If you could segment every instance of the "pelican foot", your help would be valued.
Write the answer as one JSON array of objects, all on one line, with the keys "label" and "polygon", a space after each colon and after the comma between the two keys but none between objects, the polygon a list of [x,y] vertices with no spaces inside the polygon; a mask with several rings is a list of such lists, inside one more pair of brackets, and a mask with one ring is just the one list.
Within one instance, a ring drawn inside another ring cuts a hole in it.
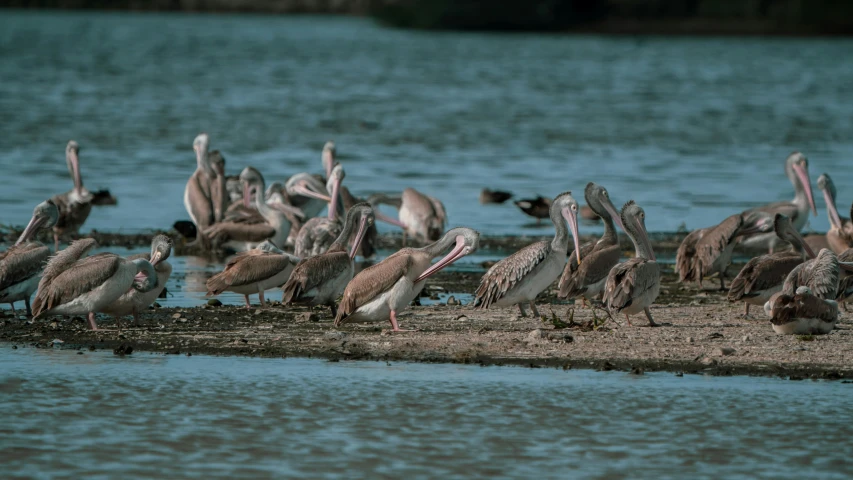
[{"label": "pelican foot", "polygon": [[655,327],[660,326],[659,324],[655,323],[648,307],[647,306],[644,310],[649,322],[648,326],[651,327]]},{"label": "pelican foot", "polygon": [[392,325],[392,329],[390,332],[394,333],[401,332],[412,332],[417,330],[408,330],[400,329],[396,318],[396,311],[392,310],[390,313],[390,321]]}]

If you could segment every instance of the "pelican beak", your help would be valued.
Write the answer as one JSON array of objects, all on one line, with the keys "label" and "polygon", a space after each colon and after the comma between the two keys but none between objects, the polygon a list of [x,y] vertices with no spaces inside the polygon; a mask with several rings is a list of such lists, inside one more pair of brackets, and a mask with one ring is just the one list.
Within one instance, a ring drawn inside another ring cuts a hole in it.
[{"label": "pelican beak", "polygon": [[431,266],[426,270],[415,280],[415,284],[419,283],[468,254],[465,250],[465,238],[459,234],[456,239],[456,244],[452,251],[446,256]]},{"label": "pelican beak", "polygon": [[79,192],[83,188],[79,164],[79,160],[78,156],[76,152],[72,150],[68,153],[68,158],[75,190]]},{"label": "pelican beak", "polygon": [[788,233],[801,245],[802,245],[807,254],[809,258],[814,259],[816,256],[815,252],[812,249],[804,240],[800,233],[789,223],[787,229]]},{"label": "pelican beak", "polygon": [[816,205],[814,199],[807,167],[801,164],[795,164],[793,168],[802,185],[804,189],[809,203],[812,211],[815,216],[817,215]]},{"label": "pelican beak", "polygon": [[250,207],[251,203],[251,188],[249,184],[248,183],[244,183],[243,188],[243,205],[248,208]]},{"label": "pelican beak", "polygon": [[358,230],[350,254],[350,259],[353,260],[354,259],[364,237],[367,231],[367,227],[368,215],[363,215],[360,221]]},{"label": "pelican beak", "polygon": [[340,178],[336,178],[332,186],[332,190],[328,210],[328,218],[333,221],[336,218],[341,180]]},{"label": "pelican beak", "polygon": [[41,215],[37,215],[32,217],[32,218],[19,238],[14,245],[17,245],[29,241],[34,235],[47,221],[47,217]]},{"label": "pelican beak", "polygon": [[151,260],[150,262],[152,266],[156,266],[161,260],[162,255],[161,252],[157,251],[151,256]]},{"label": "pelican beak", "polygon": [[377,209],[374,209],[375,219],[379,220],[398,227],[406,230],[406,225],[398,220],[386,215],[382,213]]},{"label": "pelican beak", "polygon": [[316,199],[321,200],[328,203],[331,202],[331,197],[327,195],[320,193],[314,191],[306,187],[302,184],[299,184],[292,188],[300,195]]},{"label": "pelican beak", "polygon": [[326,178],[329,178],[331,176],[331,172],[335,164],[333,151],[324,148],[322,156],[322,162],[325,172]]},{"label": "pelican beak", "polygon": [[843,224],[838,213],[833,196],[828,188],[823,190],[824,199],[828,210],[830,223],[832,228],[842,229]]},{"label": "pelican beak", "polygon": [[565,206],[562,210],[562,215],[567,221],[571,230],[575,247],[575,253],[579,265],[581,263],[579,243],[578,232],[577,216],[575,211]]},{"label": "pelican beak", "polygon": [[616,210],[609,198],[601,199],[602,204],[610,215],[617,227],[622,230],[625,231],[624,225],[622,223],[620,214]]},{"label": "pelican beak", "polygon": [[656,257],[655,255],[643,221],[639,217],[635,217],[635,222],[637,225],[638,232],[641,237],[641,241],[646,245],[647,249],[650,253],[651,259],[649,260],[656,261]]}]

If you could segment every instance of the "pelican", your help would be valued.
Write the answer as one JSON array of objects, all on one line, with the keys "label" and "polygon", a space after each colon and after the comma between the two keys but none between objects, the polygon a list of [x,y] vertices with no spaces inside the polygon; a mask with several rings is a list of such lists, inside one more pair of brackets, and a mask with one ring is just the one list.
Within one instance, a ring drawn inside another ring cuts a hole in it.
[{"label": "pelican", "polygon": [[[421,248],[403,248],[381,262],[362,271],[346,286],[335,320],[335,326],[353,322],[372,322],[390,320],[393,332],[401,332],[397,319],[397,314],[404,310],[418,295],[423,289],[426,279],[464,256],[476,251],[479,245],[479,233],[469,228],[458,227],[450,230],[437,242]],[[453,246],[452,252],[431,266],[431,260]]]},{"label": "pelican", "polygon": [[716,226],[696,230],[685,237],[678,249],[676,255],[676,268],[681,282],[692,281],[698,282],[701,289],[703,278],[719,272],[720,280],[720,291],[726,290],[724,281],[727,268],[731,263],[732,252],[741,237],[773,230],[773,218],[764,212],[754,212],[748,215],[738,214],[732,215]]},{"label": "pelican", "polygon": [[95,321],[95,312],[100,311],[114,302],[132,288],[145,292],[156,287],[156,272],[151,264],[143,259],[128,260],[112,253],[104,253],[85,258],[80,258],[96,245],[95,239],[82,239],[71,243],[68,247],[55,255],[48,262],[38,286],[38,291],[33,303],[33,312],[36,319],[51,315],[88,315],[88,322],[92,330],[99,330]]},{"label": "pelican", "polygon": [[[368,226],[375,222],[372,206],[363,202],[352,207],[347,214],[343,229],[335,241],[325,253],[306,259],[297,265],[283,289],[282,303],[288,304],[297,303],[309,303],[313,305],[329,305],[332,315],[336,315],[335,302],[353,277],[354,269],[354,258]],[[355,232],[355,236],[350,252],[347,252],[347,244]],[[358,222],[358,231],[354,229]]]},{"label": "pelican", "polygon": [[313,175],[303,172],[292,176],[285,182],[285,189],[289,196],[293,206],[299,208],[303,213],[305,218],[309,218],[316,217],[330,201],[329,193],[322,181],[317,178]]},{"label": "pelican", "polygon": [[487,188],[483,188],[480,193],[479,198],[480,204],[489,204],[493,203],[497,204],[501,204],[513,197],[512,193],[498,190],[491,190]]},{"label": "pelican", "polygon": [[67,233],[77,234],[80,227],[84,224],[90,213],[94,196],[84,187],[79,164],[79,147],[76,141],[70,140],[66,147],[66,162],[74,184],[73,189],[63,194],[54,195],[50,200],[56,205],[59,212],[58,219],[53,227],[54,235],[55,250],[59,249],[59,238]]},{"label": "pelican", "polygon": [[225,159],[218,150],[209,151],[209,161],[216,175],[215,179],[211,184],[211,199],[213,204],[214,214],[214,222],[219,222],[223,220],[224,214],[230,203],[232,203],[231,196],[232,195],[234,179],[236,179],[239,189],[239,179],[233,176],[229,177],[225,175]]},{"label": "pelican", "polygon": [[437,198],[426,195],[412,188],[406,188],[402,193],[399,219],[403,229],[403,242],[405,246],[407,235],[420,242],[436,241],[441,237],[445,227],[446,215],[444,205]]},{"label": "pelican", "polygon": [[853,263],[840,262],[837,256],[829,249],[822,249],[814,259],[807,260],[798,265],[787,275],[781,291],[782,294],[793,295],[798,287],[803,286],[808,287],[812,294],[822,299],[833,299],[837,297],[840,281],[849,275],[853,268]]},{"label": "pelican", "polygon": [[586,186],[584,194],[585,200],[597,217],[603,218],[604,226],[604,232],[601,238],[595,243],[589,243],[582,246],[579,257],[583,259],[582,263],[575,262],[576,257],[570,258],[563,271],[559,284],[559,298],[575,298],[592,299],[603,292],[605,281],[609,272],[619,261],[621,254],[617,233],[614,222],[623,229],[620,216],[613,205],[605,188],[590,181]]},{"label": "pelican", "polygon": [[144,292],[136,288],[129,290],[115,301],[98,312],[118,317],[128,315],[133,315],[134,323],[138,323],[138,313],[148,307],[161,295],[172,272],[172,265],[166,260],[171,256],[172,242],[168,236],[160,234],[155,236],[152,240],[150,253],[141,253],[128,256],[127,260],[143,259],[150,262],[157,274],[151,280],[155,280],[154,288]]},{"label": "pelican", "polygon": [[631,326],[630,315],[644,312],[649,321],[649,326],[656,326],[648,306],[654,303],[660,291],[660,268],[657,262],[648,237],[644,222],[645,216],[644,210],[632,200],[623,206],[621,213],[621,221],[626,232],[634,244],[636,256],[623,263],[614,266],[609,272],[605,286],[604,301],[610,311],[625,314],[627,322]]},{"label": "pelican", "polygon": [[536,198],[530,199],[522,199],[514,202],[514,204],[526,214],[537,219],[537,225],[541,224],[541,220],[549,217],[552,200],[538,195]]},{"label": "pelican", "polygon": [[41,243],[30,239],[40,230],[53,227],[56,223],[59,215],[57,207],[50,199],[36,206],[31,220],[15,244],[0,255],[0,302],[9,303],[14,314],[14,302],[24,300],[27,315],[31,317],[30,297],[36,291],[44,265],[50,255],[50,249]]},{"label": "pelican", "polygon": [[[837,302],[845,306],[844,307],[845,311],[848,311],[847,304],[851,297],[853,297],[853,275],[850,275],[846,272],[842,271],[843,274],[839,282],[836,298]],[[848,263],[853,263],[853,247],[837,255],[839,262]]]},{"label": "pelican", "polygon": [[[808,159],[801,152],[793,152],[787,158],[785,164],[785,171],[794,188],[795,194],[793,201],[777,202],[748,210],[743,213],[748,214],[758,211],[773,215],[780,213],[789,217],[794,228],[798,231],[802,230],[808,219],[808,215],[810,208],[815,216],[817,213],[810,183],[808,168]],[[746,238],[741,242],[748,247],[755,247],[768,248],[770,253],[773,253],[775,246],[779,239],[773,232],[757,234]]]},{"label": "pelican", "polygon": [[249,295],[258,294],[261,307],[265,306],[264,292],[269,289],[281,287],[287,280],[293,271],[295,265],[299,262],[299,258],[282,251],[269,241],[264,241],[252,250],[238,254],[228,262],[224,270],[210,278],[206,284],[208,296],[216,296],[225,291],[232,291],[244,296],[247,309],[251,307]]},{"label": "pelican", "polygon": [[217,205],[224,205],[224,198],[214,198],[215,193],[223,197],[226,191],[215,186],[217,179],[217,173],[211,161],[208,150],[209,138],[206,133],[200,133],[193,142],[193,148],[196,154],[197,168],[189,179],[184,192],[184,204],[192,221],[196,225],[197,237],[196,242],[200,242],[206,246],[208,241],[205,230],[215,223]]},{"label": "pelican", "polygon": [[255,206],[258,212],[264,219],[264,223],[250,223],[237,220],[221,222],[208,227],[204,234],[217,244],[225,244],[230,248],[237,251],[243,251],[248,250],[265,240],[269,240],[277,247],[284,246],[292,225],[280,211],[267,205],[264,198],[265,182],[261,173],[252,167],[246,167],[241,173],[240,177],[244,190],[244,198],[247,198],[251,191],[255,192]]},{"label": "pelican", "polygon": [[340,233],[343,226],[338,218],[341,183],[345,177],[344,169],[340,164],[336,164],[329,173],[326,188],[331,194],[329,204],[327,218],[315,217],[307,220],[300,229],[295,239],[294,246],[294,253],[299,257],[305,258],[317,255],[326,251]]},{"label": "pelican", "polygon": [[774,331],[780,334],[829,334],[834,328],[838,319],[838,303],[834,300],[821,298],[813,294],[807,286],[799,286],[794,295],[783,294],[776,296],[765,304],[765,310],[771,318],[771,324]]},{"label": "pelican", "polygon": [[[840,254],[849,248],[853,247],[853,222],[848,218],[844,218],[840,216],[837,210],[835,201],[837,193],[836,189],[829,175],[825,173],[818,178],[817,183],[818,187],[823,193],[827,208],[830,225],[830,229],[825,236],[828,247],[832,249],[836,254]],[[853,206],[850,213],[853,215]]]},{"label": "pelican", "polygon": [[535,298],[559,277],[565,263],[569,244],[568,231],[563,219],[567,220],[573,239],[577,261],[581,263],[577,222],[578,204],[568,191],[559,195],[551,204],[550,217],[556,232],[553,241],[542,241],[531,244],[492,266],[482,278],[475,295],[474,306],[486,309],[492,306],[504,307],[518,305],[521,316],[527,316],[522,303],[528,302],[534,315],[540,317],[535,305]]},{"label": "pelican", "polygon": [[744,316],[749,316],[749,305],[764,305],[773,294],[780,291],[787,276],[795,267],[804,261],[803,251],[810,258],[814,258],[816,254],[812,250],[803,240],[789,218],[785,215],[777,213],[774,218],[774,230],[781,240],[791,243],[791,250],[758,256],[752,259],[744,266],[732,282],[727,297],[730,302],[745,301]]}]

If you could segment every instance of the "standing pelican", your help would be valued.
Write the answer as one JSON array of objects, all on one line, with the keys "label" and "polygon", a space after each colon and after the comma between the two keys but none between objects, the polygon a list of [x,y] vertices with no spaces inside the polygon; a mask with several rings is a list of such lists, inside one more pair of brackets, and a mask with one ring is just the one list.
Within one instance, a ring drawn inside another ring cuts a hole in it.
[{"label": "standing pelican", "polygon": [[437,198],[426,195],[412,188],[406,188],[402,194],[402,201],[399,213],[400,224],[404,225],[403,243],[405,246],[407,235],[420,242],[435,241],[441,237],[445,227],[446,215],[444,205]]},{"label": "standing pelican", "polygon": [[577,261],[581,263],[577,221],[578,205],[569,191],[559,195],[551,204],[550,217],[556,232],[553,241],[542,241],[531,244],[492,266],[482,278],[475,294],[474,306],[486,309],[492,306],[504,307],[518,305],[522,317],[526,315],[523,303],[528,302],[534,315],[540,317],[535,305],[535,298],[559,277],[565,263],[569,244],[568,231],[563,219],[567,220],[573,239]]},{"label": "standing pelican", "polygon": [[660,268],[657,262],[648,237],[644,222],[645,216],[643,209],[631,200],[623,206],[621,213],[621,220],[625,230],[634,244],[636,256],[623,263],[614,266],[609,273],[605,285],[604,301],[610,311],[625,314],[627,322],[631,326],[630,315],[644,312],[649,321],[649,326],[656,326],[648,307],[656,300],[660,290]]},{"label": "standing pelican", "polygon": [[[749,214],[757,211],[772,215],[780,213],[789,217],[794,228],[798,231],[802,230],[808,219],[808,213],[810,209],[817,216],[817,212],[810,183],[808,168],[808,159],[801,152],[793,152],[787,158],[785,164],[785,171],[794,188],[795,195],[793,200],[773,203],[745,211],[744,214]],[[742,242],[745,246],[767,248],[772,254],[779,238],[774,232],[757,234],[746,238]]]},{"label": "standing pelican", "polygon": [[596,216],[604,220],[604,232],[601,238],[595,243],[589,243],[582,246],[579,257],[583,259],[582,263],[576,262],[577,256],[570,258],[563,271],[559,284],[559,298],[576,298],[591,299],[604,292],[604,284],[609,272],[619,261],[621,254],[617,233],[614,222],[623,229],[620,216],[613,205],[605,188],[590,181],[586,186],[584,194],[587,203]]},{"label": "standing pelican", "polygon": [[[848,218],[844,218],[839,215],[836,206],[836,198],[837,192],[834,184],[829,175],[825,173],[818,178],[817,184],[819,189],[823,192],[830,224],[830,229],[825,235],[827,244],[836,254],[840,254],[849,248],[853,247],[853,222]],[[853,207],[851,207],[851,215],[853,215]]]},{"label": "standing pelican", "polygon": [[[469,228],[459,227],[450,230],[437,242],[421,248],[404,248],[379,263],[360,272],[346,287],[335,320],[336,326],[352,322],[371,322],[389,320],[394,332],[405,331],[400,329],[397,320],[397,314],[406,308],[418,295],[423,289],[426,279],[464,256],[476,251],[479,245],[479,233]],[[454,245],[453,251],[431,266],[431,260]]]},{"label": "standing pelican", "polygon": [[225,195],[225,190],[219,191],[217,184],[217,173],[211,161],[208,150],[209,144],[209,136],[205,133],[200,133],[193,142],[193,148],[196,154],[197,167],[187,183],[184,194],[184,204],[192,221],[196,225],[197,237],[196,241],[207,247],[208,242],[205,230],[216,222],[217,205],[224,203],[224,199],[213,198],[215,194]]},{"label": "standing pelican", "polygon": [[228,178],[225,173],[225,159],[218,150],[209,151],[209,160],[214,172],[216,176],[215,180],[211,183],[211,197],[214,213],[214,222],[219,222],[223,220],[224,213],[231,202],[231,191],[228,190]]},{"label": "standing pelican", "polygon": [[774,331],[781,334],[795,334],[799,335],[812,334],[829,334],[834,328],[838,319],[838,305],[836,301],[831,299],[825,299],[813,294],[808,286],[800,286],[793,295],[783,294],[777,295],[765,304],[765,310],[771,318],[771,324]]},{"label": "standing pelican", "polygon": [[789,242],[792,246],[790,250],[761,255],[750,260],[741,270],[732,282],[727,297],[730,302],[745,301],[744,316],[749,316],[749,305],[764,305],[773,294],[780,291],[787,276],[795,267],[804,261],[804,252],[810,258],[814,258],[815,254],[802,238],[787,216],[777,213],[774,218],[774,230],[781,240]]},{"label": "standing pelican", "polygon": [[90,213],[92,206],[93,195],[84,187],[79,164],[79,147],[76,141],[70,140],[66,147],[66,162],[74,184],[73,189],[63,194],[54,195],[50,200],[56,205],[60,215],[53,227],[54,233],[55,250],[58,250],[60,237],[68,233],[77,234],[80,227],[84,224]]},{"label": "standing pelican", "polygon": [[83,239],[71,243],[66,249],[51,257],[46,266],[33,303],[33,312],[36,319],[51,315],[88,315],[88,322],[92,330],[98,329],[95,319],[95,312],[100,311],[114,302],[132,287],[144,292],[156,287],[156,272],[151,264],[143,259],[128,260],[114,254],[104,253],[85,258],[80,258],[97,244],[94,239]]},{"label": "standing pelican", "polygon": [[9,303],[14,313],[14,302],[24,300],[27,316],[32,315],[29,298],[36,291],[45,263],[50,255],[50,248],[37,241],[30,241],[33,236],[41,229],[54,227],[59,215],[57,207],[50,199],[36,206],[31,220],[15,244],[0,255],[0,303]]},{"label": "standing pelican", "polygon": [[251,307],[249,295],[258,294],[261,307],[265,306],[264,292],[269,289],[281,287],[287,280],[293,271],[295,265],[299,262],[299,258],[284,252],[268,241],[264,241],[252,250],[238,254],[228,262],[224,270],[210,278],[206,284],[208,296],[216,296],[225,291],[231,291],[244,295],[247,309]]},{"label": "standing pelican", "polygon": [[164,289],[172,271],[172,265],[166,260],[171,256],[172,242],[168,236],[160,234],[155,236],[152,241],[150,253],[141,253],[128,256],[127,260],[143,259],[150,262],[156,272],[156,276],[152,278],[155,287],[143,292],[138,288],[133,288],[125,293],[114,302],[99,311],[116,317],[133,315],[134,323],[138,323],[138,316],[139,312],[149,307],[159,296]]},{"label": "standing pelican", "polygon": [[341,164],[336,164],[329,173],[326,188],[331,193],[327,218],[317,217],[308,219],[299,230],[294,243],[294,252],[296,256],[303,258],[317,255],[326,252],[344,227],[338,217],[340,206],[340,194],[341,184],[346,175]]},{"label": "standing pelican", "polygon": [[286,216],[276,209],[269,206],[264,199],[265,185],[264,179],[258,170],[252,167],[246,167],[241,173],[240,177],[244,190],[244,198],[248,198],[253,190],[255,194],[255,207],[265,221],[261,223],[250,223],[237,220],[221,222],[208,227],[204,234],[217,244],[225,244],[230,248],[236,251],[242,251],[249,250],[265,240],[269,240],[279,248],[284,245],[290,231],[291,225]]},{"label": "standing pelican", "polygon": [[[354,271],[354,258],[368,226],[374,223],[374,212],[369,204],[364,203],[353,206],[347,214],[343,229],[335,241],[325,253],[304,260],[297,265],[286,284],[282,287],[283,293],[282,302],[286,304],[299,303],[309,303],[313,305],[327,305],[331,308],[332,316],[336,315],[335,302],[353,277]],[[347,252],[347,245],[354,233],[351,252]],[[354,230],[358,222],[358,231]]]}]

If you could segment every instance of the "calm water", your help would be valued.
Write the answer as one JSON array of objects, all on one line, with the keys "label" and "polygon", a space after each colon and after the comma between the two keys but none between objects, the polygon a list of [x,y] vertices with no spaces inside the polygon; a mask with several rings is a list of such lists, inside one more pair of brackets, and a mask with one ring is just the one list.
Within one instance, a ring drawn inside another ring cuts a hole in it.
[{"label": "calm water", "polygon": [[121,358],[105,352],[78,354],[72,351],[13,350],[5,343],[0,348],[0,407],[7,414],[0,430],[0,457],[5,475],[39,478],[61,476],[94,478],[183,477],[256,478],[260,477],[347,478],[629,478],[722,478],[849,478],[853,471],[849,458],[853,425],[849,385],[752,378],[677,377],[663,373],[635,377],[625,373],[393,363],[333,363],[301,359],[286,360],[137,354]]},{"label": "calm water", "polygon": [[[847,61],[853,41],[845,39],[688,38],[516,35],[416,32],[386,29],[359,18],[6,12],[0,18],[0,166],[5,176],[0,223],[25,224],[35,202],[70,188],[63,153],[68,138],[81,142],[84,180],[90,188],[108,187],[120,199],[119,207],[95,209],[85,227],[110,230],[165,227],[186,215],[182,202],[183,185],[195,166],[191,143],[200,130],[211,133],[212,147],[224,151],[231,174],[250,164],[262,170],[270,182],[304,170],[319,171],[320,148],[327,139],[336,140],[347,174],[346,182],[355,192],[398,191],[410,185],[443,198],[452,224],[466,224],[492,234],[530,232],[529,220],[511,205],[484,207],[475,202],[480,187],[504,188],[523,196],[581,190],[590,179],[608,186],[617,202],[633,198],[646,208],[649,229],[659,231],[705,226],[752,205],[793,196],[781,164],[791,150],[800,149],[810,156],[813,182],[823,170],[834,174],[843,213],[851,202],[853,132],[853,63]],[[820,197],[821,212],[810,225],[819,231],[828,226]]]}]

